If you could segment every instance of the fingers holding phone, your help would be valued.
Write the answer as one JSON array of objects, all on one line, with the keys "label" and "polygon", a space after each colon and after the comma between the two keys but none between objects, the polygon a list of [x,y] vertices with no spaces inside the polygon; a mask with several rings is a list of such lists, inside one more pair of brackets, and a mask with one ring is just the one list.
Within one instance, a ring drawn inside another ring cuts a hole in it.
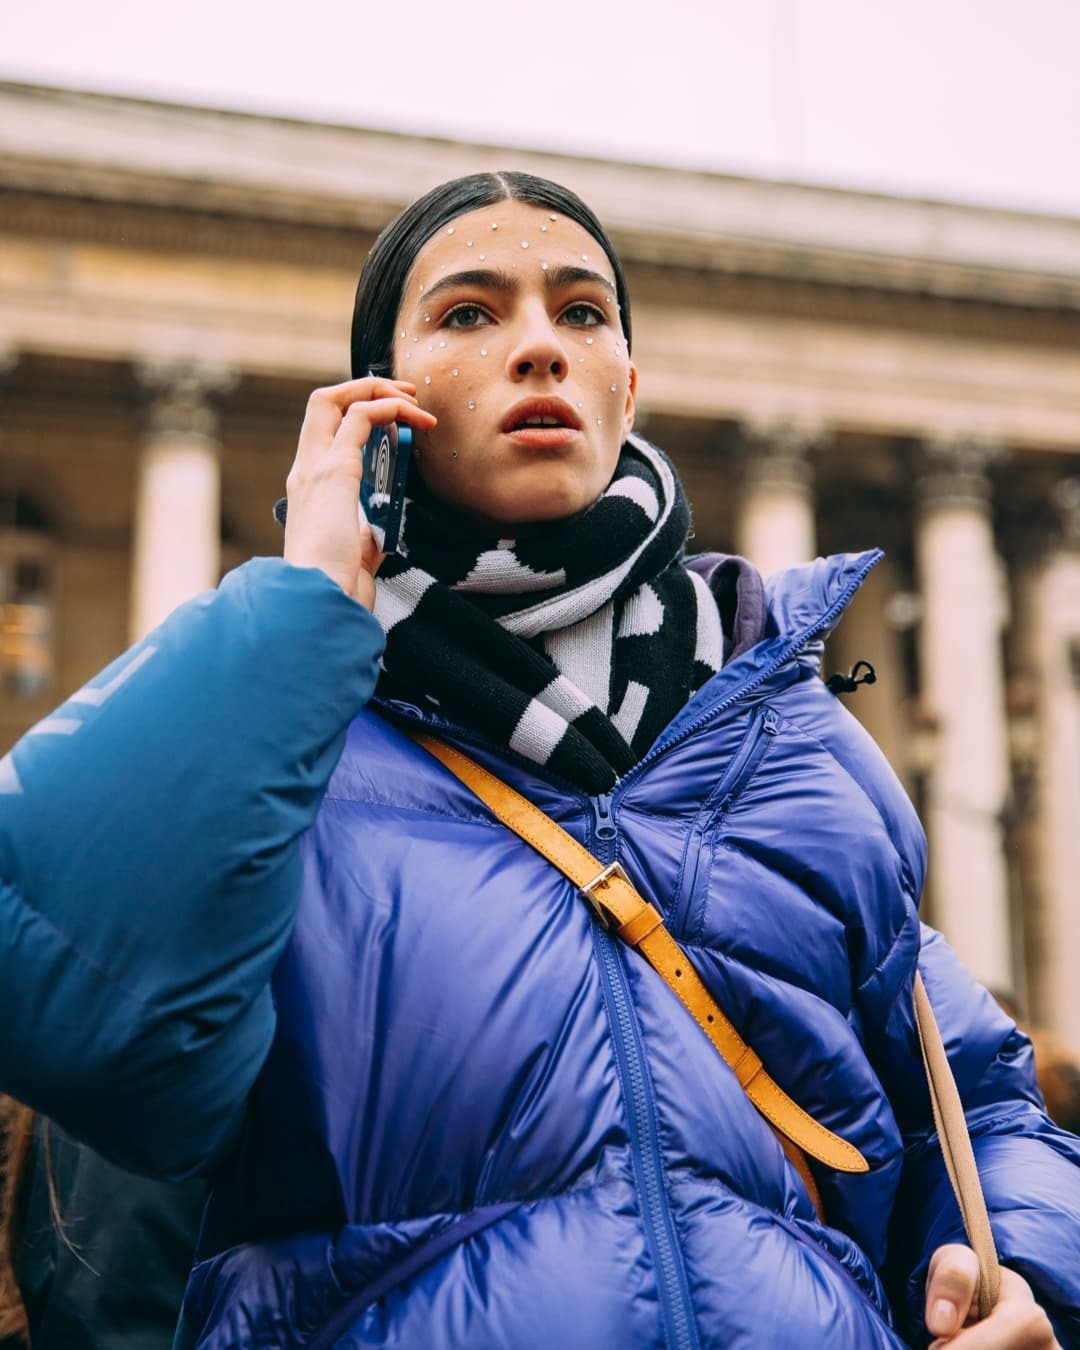
[{"label": "fingers holding phone", "polygon": [[398,424],[412,430],[428,430],[436,424],[436,417],[420,408],[411,383],[372,376],[316,391],[310,397],[300,435],[297,455],[286,482],[288,509],[285,530],[285,559],[298,565],[320,567],[348,593],[371,609],[374,603],[374,573],[382,555],[358,506],[364,469],[364,449],[376,429]]}]

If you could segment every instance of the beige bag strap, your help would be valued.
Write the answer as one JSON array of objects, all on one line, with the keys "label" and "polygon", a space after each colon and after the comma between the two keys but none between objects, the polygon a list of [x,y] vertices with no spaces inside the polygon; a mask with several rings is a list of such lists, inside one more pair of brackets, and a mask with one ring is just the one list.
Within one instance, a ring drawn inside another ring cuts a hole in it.
[{"label": "beige bag strap", "polygon": [[932,1007],[921,976],[917,971],[914,986],[914,1001],[919,1041],[927,1077],[934,1120],[948,1175],[959,1206],[968,1240],[978,1259],[980,1271],[979,1318],[984,1319],[998,1302],[1000,1279],[998,1258],[963,1108]]},{"label": "beige bag strap", "polygon": [[661,914],[638,893],[618,863],[605,867],[594,856],[536,806],[460,751],[419,732],[412,736],[481,799],[507,827],[516,833],[568,878],[595,909],[600,921],[627,945],[637,950],[667,983],[736,1076],[746,1094],[773,1129],[790,1160],[802,1176],[820,1217],[824,1218],[819,1192],[805,1155],[809,1155],[831,1169],[847,1172],[867,1172],[868,1164],[856,1148],[809,1116],[770,1076],[761,1061],[714,1000],[685,953],[664,926]]}]

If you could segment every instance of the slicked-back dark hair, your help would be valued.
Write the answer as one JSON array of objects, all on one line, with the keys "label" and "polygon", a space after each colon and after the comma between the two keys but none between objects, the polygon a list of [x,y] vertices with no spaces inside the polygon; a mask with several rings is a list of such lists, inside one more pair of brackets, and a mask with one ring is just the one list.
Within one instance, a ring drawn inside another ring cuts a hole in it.
[{"label": "slicked-back dark hair", "polygon": [[364,265],[356,293],[351,336],[351,362],[353,379],[371,372],[387,376],[393,375],[393,340],[404,287],[411,268],[421,248],[439,229],[466,213],[507,200],[518,200],[567,216],[587,231],[602,247],[613,269],[622,327],[629,352],[631,340],[630,303],[622,267],[607,234],[590,208],[573,192],[549,180],[521,172],[509,171],[469,175],[452,180],[427,192],[387,225],[377,238]]}]

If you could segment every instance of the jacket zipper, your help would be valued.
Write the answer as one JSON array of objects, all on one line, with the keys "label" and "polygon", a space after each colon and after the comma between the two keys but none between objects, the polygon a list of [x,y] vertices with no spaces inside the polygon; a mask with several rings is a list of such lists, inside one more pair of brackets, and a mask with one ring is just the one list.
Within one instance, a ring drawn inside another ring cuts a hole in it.
[{"label": "jacket zipper", "polygon": [[[593,923],[593,936],[624,1099],[627,1106],[632,1161],[647,1235],[657,1273],[658,1292],[665,1328],[665,1341],[670,1350],[699,1350],[699,1343],[686,1274],[667,1195],[644,1050],[628,984],[621,946],[601,924]],[[614,822],[611,797],[607,794],[590,799],[593,812],[592,844],[595,855],[604,866],[616,860],[617,830]]]},{"label": "jacket zipper", "polygon": [[676,932],[685,933],[690,919],[689,910],[696,892],[702,850],[717,821],[729,812],[766,751],[770,740],[779,734],[779,716],[773,708],[766,706],[755,719],[710,798],[720,803],[705,810],[692,832],[687,848],[693,851],[692,862],[687,866],[672,913],[672,925]]}]

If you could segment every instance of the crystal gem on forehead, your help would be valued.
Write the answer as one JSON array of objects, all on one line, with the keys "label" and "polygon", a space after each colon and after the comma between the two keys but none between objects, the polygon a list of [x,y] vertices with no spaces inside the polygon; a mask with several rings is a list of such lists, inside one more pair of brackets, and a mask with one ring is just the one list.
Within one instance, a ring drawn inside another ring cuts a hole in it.
[{"label": "crystal gem on forehead", "polygon": [[431,318],[430,314],[425,314],[424,319],[425,323],[431,323]]},{"label": "crystal gem on forehead", "polygon": [[447,342],[444,340],[440,340],[439,344],[440,348],[444,348],[447,346]]},{"label": "crystal gem on forehead", "polygon": [[547,232],[548,228],[549,227],[545,224],[541,224],[540,228],[542,232]]},{"label": "crystal gem on forehead", "polygon": [[541,262],[541,270],[548,270],[549,266],[548,262]]},{"label": "crystal gem on forehead", "polygon": [[585,341],[587,345],[592,345],[595,340],[591,337],[586,337]]},{"label": "crystal gem on forehead", "polygon": [[432,353],[434,349],[433,344],[428,344],[427,350]]},{"label": "crystal gem on forehead", "polygon": [[613,383],[610,387],[611,392],[617,392],[617,385]]},{"label": "crystal gem on forehead", "polygon": [[476,405],[474,401],[470,400],[467,406],[470,411],[475,410]]},{"label": "crystal gem on forehead", "polygon": [[406,351],[405,355],[405,359],[407,360],[411,359],[411,353]]},{"label": "crystal gem on forehead", "polygon": [[447,230],[448,235],[453,235],[455,232],[455,227],[451,225]]},{"label": "crystal gem on forehead", "polygon": [[596,420],[596,422],[598,426],[602,425],[602,418],[598,417]]},{"label": "crystal gem on forehead", "polygon": [[471,240],[467,240],[466,242],[466,246],[471,248],[472,246],[473,248],[473,241]]},{"label": "crystal gem on forehead", "polygon": [[498,229],[498,223],[492,223],[491,228],[493,231]]},{"label": "crystal gem on forehead", "polygon": [[459,371],[457,368],[453,368],[451,373],[453,377],[457,377],[459,375]]},{"label": "crystal gem on forehead", "polygon": [[549,213],[549,220],[555,221],[558,219],[557,215],[553,213]]},{"label": "crystal gem on forehead", "polygon": [[584,253],[582,254],[581,255],[581,259],[585,261],[589,260],[588,259],[588,255]]},{"label": "crystal gem on forehead", "polygon": [[482,253],[479,256],[479,260],[483,261],[486,259],[486,255]]},{"label": "crystal gem on forehead", "polygon": [[578,358],[578,362],[579,364],[583,364],[585,360],[583,356]]},{"label": "crystal gem on forehead", "polygon": [[528,249],[529,245],[528,241],[521,241],[521,249]]},{"label": "crystal gem on forehead", "polygon": [[485,357],[489,354],[486,348],[480,348],[480,356]]},{"label": "crystal gem on forehead", "polygon": [[401,330],[400,334],[400,338],[403,340],[405,339],[407,334],[405,330]]},{"label": "crystal gem on forehead", "polygon": [[430,385],[431,383],[431,376],[429,375],[425,377],[425,384]]}]

